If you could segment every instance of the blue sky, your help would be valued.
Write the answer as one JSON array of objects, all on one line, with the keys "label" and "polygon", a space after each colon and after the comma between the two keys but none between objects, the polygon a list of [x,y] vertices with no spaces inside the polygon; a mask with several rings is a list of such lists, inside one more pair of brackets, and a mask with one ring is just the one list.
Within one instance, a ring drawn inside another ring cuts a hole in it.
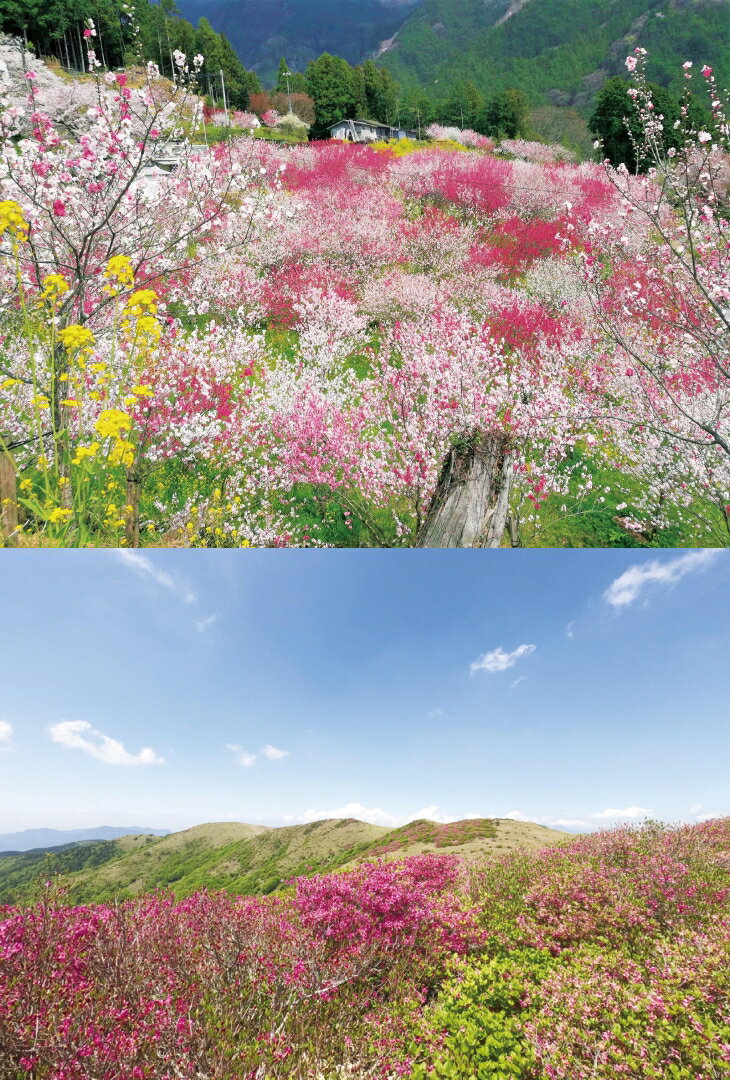
[{"label": "blue sky", "polygon": [[0,832],[39,826],[75,828],[105,824],[177,829],[215,819],[287,825],[326,816],[353,816],[392,826],[421,815],[445,821],[470,816],[514,816],[578,831],[649,816],[684,821],[729,812],[730,710],[728,700],[730,557],[724,552],[549,551],[289,551],[179,551],[144,552],[8,551],[0,562],[2,695],[0,702]]}]

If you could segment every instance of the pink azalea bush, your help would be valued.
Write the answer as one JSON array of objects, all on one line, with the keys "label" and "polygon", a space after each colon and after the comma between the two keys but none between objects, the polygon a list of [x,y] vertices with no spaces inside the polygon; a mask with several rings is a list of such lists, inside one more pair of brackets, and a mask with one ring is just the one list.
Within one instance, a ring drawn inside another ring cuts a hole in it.
[{"label": "pink azalea bush", "polygon": [[272,900],[200,893],[180,902],[161,892],[117,905],[61,906],[51,891],[30,908],[3,911],[0,924],[0,1071],[35,1080],[86,1080],[91,1077],[170,1080],[174,1077],[247,1078],[321,1075],[321,1071],[347,1062],[355,1075],[403,1075],[409,1070],[402,1044],[408,1011],[419,1007],[448,955],[463,954],[481,939],[474,916],[463,910],[455,889],[458,873],[453,858],[423,858],[362,867],[348,874],[299,880],[292,895]]},{"label": "pink azalea bush", "polygon": [[558,847],[497,855],[479,865],[455,857],[427,855],[361,865],[350,871],[296,879],[284,893],[262,898],[200,892],[182,900],[162,891],[114,904],[71,906],[48,884],[29,906],[0,909],[0,1072],[17,1080],[172,1080],[173,1076],[225,1080],[323,1076],[440,1078],[476,1075],[542,1080],[687,1077],[716,1080],[730,1064],[728,952],[730,948],[730,819],[672,828],[650,823],[568,840]]},{"label": "pink azalea bush", "polygon": [[728,818],[671,829],[650,823],[637,828],[618,828],[537,852],[503,856],[474,872],[471,892],[490,940],[478,960],[457,960],[450,980],[420,1033],[431,1052],[413,1067],[416,1080],[474,1075],[519,1077],[525,1080],[608,1080],[612,1078],[712,1080],[726,1073],[730,1064],[730,977],[730,830]]}]

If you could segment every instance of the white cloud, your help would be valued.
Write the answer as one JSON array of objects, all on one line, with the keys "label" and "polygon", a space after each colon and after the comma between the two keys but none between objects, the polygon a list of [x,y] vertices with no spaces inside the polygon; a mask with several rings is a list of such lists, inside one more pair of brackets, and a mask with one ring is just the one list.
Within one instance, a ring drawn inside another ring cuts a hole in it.
[{"label": "white cloud", "polygon": [[130,754],[122,743],[94,729],[87,721],[62,721],[49,727],[51,740],[73,749],[78,749],[107,764],[131,766],[160,764],[165,761],[150,748],[145,746],[138,754]]},{"label": "white cloud", "polygon": [[573,632],[573,628],[575,624],[575,619],[567,624],[566,629],[566,635],[569,639],[573,639],[574,635]]},{"label": "white cloud", "polygon": [[13,731],[12,725],[8,721],[0,719],[0,751],[9,750],[12,739]]},{"label": "white cloud", "polygon": [[446,716],[446,714],[439,706],[429,711],[428,717],[434,719],[441,718]]},{"label": "white cloud", "polygon": [[566,818],[560,818],[550,821],[551,826],[575,827],[576,826],[588,827],[588,822],[580,819]]},{"label": "white cloud", "polygon": [[235,762],[244,767],[251,767],[257,759],[257,755],[251,754],[241,747],[235,744],[227,744],[226,748],[233,753]]},{"label": "white cloud", "polygon": [[194,620],[194,625],[196,630],[202,633],[206,631],[215,623],[219,620],[220,616],[217,614],[213,614],[202,618]]},{"label": "white cloud", "polygon": [[695,804],[689,808],[689,814],[695,819],[696,823],[701,823],[719,816],[718,814],[714,813],[701,812],[704,808],[699,804]]},{"label": "white cloud", "polygon": [[518,810],[514,810],[504,815],[504,818],[509,819],[520,822],[527,822],[531,820],[525,816]]},{"label": "white cloud", "polygon": [[[440,811],[438,806],[434,804],[420,809],[410,814],[404,815],[396,815],[379,808],[369,808],[357,802],[352,802],[329,810],[309,809],[302,816],[300,820],[309,821],[337,818],[354,818],[375,824],[393,828],[401,826],[415,820],[425,819],[443,824],[459,820],[457,817],[448,815]],[[479,815],[469,815],[475,817]]]},{"label": "white cloud", "polygon": [[141,576],[149,578],[159,585],[176,594],[187,603],[195,601],[195,595],[184,585],[168,573],[155,566],[151,559],[136,551],[119,549],[115,551],[116,557],[125,565]]},{"label": "white cloud", "polygon": [[699,570],[705,570],[720,554],[719,549],[704,549],[699,551],[690,552],[676,558],[665,561],[654,560],[648,563],[631,566],[612,582],[604,594],[605,600],[615,608],[625,607],[637,599],[645,586],[650,583],[669,585],[674,584],[687,574]]},{"label": "white cloud", "polygon": [[408,821],[424,819],[436,822],[442,824],[453,822],[459,820],[454,816],[450,816],[441,812],[436,804],[422,808],[403,820]]},{"label": "white cloud", "polygon": [[353,802],[328,810],[322,810],[311,808],[302,815],[302,821],[312,821],[333,818],[354,818],[375,824],[387,826],[392,828],[402,823],[403,819],[389,813],[379,808],[368,808],[357,802]]},{"label": "white cloud", "polygon": [[242,747],[236,744],[226,744],[226,748],[232,753],[237,764],[246,767],[250,767],[258,760],[259,754],[270,760],[279,760],[284,758],[290,756],[289,751],[283,750],[267,744],[266,746],[262,747],[258,754],[252,754]]},{"label": "white cloud", "polygon": [[520,658],[531,655],[536,649],[535,644],[521,644],[512,653],[507,653],[500,647],[482,655],[470,665],[471,674],[481,669],[491,673],[503,671],[514,666]]},{"label": "white cloud", "polygon": [[654,812],[650,809],[635,806],[631,806],[623,809],[608,808],[600,812],[592,813],[587,816],[593,819],[634,819],[643,818]]},{"label": "white cloud", "polygon": [[268,744],[261,748],[261,753],[270,760],[279,760],[284,758],[290,756],[289,751],[280,749]]},{"label": "white cloud", "polygon": [[520,683],[524,681],[525,677],[526,676],[521,676],[516,679],[510,684],[510,689],[517,687]]}]

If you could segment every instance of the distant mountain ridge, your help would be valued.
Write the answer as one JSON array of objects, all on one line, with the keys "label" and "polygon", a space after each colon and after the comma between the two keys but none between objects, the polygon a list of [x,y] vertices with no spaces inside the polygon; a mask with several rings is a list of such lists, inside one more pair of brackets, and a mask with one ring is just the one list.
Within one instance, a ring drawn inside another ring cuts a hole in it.
[{"label": "distant mountain ridge", "polygon": [[184,15],[194,21],[203,14],[229,38],[245,66],[256,70],[266,82],[272,83],[280,56],[285,55],[292,70],[304,70],[308,62],[327,50],[355,64],[375,55],[406,89],[420,88],[439,98],[455,85],[471,81],[485,96],[513,86],[528,92],[532,103],[589,107],[605,78],[625,72],[623,60],[638,43],[650,51],[648,77],[664,85],[681,85],[681,63],[686,59],[713,66],[721,86],[730,81],[730,3],[726,0],[454,0],[272,0],[264,5],[258,0],[180,0]]},{"label": "distant mountain ridge", "polygon": [[222,889],[242,895],[273,893],[293,877],[313,872],[329,872],[366,859],[397,858],[427,852],[450,853],[478,857],[524,845],[534,847],[565,841],[568,835],[542,826],[508,819],[474,819],[444,824],[419,819],[395,830],[349,818],[321,820],[302,825],[273,828],[230,822],[206,824],[161,837],[135,833],[109,841],[87,841],[46,854],[43,850],[13,855],[0,855],[0,904],[21,902],[33,893],[34,883],[56,874],[73,902],[107,901],[132,896],[159,887],[168,887],[181,897],[204,888]]},{"label": "distant mountain ridge", "polygon": [[38,848],[47,848],[93,840],[110,841],[125,835],[136,834],[146,834],[160,836],[168,835],[171,830],[164,830],[134,826],[118,827],[102,826],[88,829],[62,830],[47,828],[28,829],[17,832],[0,834],[0,853],[29,851]]},{"label": "distant mountain ridge", "polygon": [[341,56],[354,65],[377,50],[380,42],[392,36],[413,9],[419,6],[422,0],[268,0],[264,3],[259,0],[178,0],[182,15],[194,23],[203,15],[215,29],[227,36],[245,67],[256,71],[265,82],[271,83],[275,77],[281,55],[285,56],[292,70],[302,71],[310,61],[327,51]]}]

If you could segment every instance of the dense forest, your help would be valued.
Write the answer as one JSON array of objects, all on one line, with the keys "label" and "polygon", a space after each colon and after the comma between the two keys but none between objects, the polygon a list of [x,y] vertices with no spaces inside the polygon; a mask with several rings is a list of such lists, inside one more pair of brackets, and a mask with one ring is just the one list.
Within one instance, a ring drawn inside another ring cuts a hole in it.
[{"label": "dense forest", "polygon": [[181,16],[173,0],[152,3],[146,0],[21,0],[0,0],[0,24],[5,32],[23,36],[38,55],[55,57],[69,70],[82,71],[88,68],[83,33],[90,19],[96,31],[94,46],[98,58],[104,67],[115,68],[150,60],[157,62],[162,74],[169,76],[174,72],[174,51],[179,50],[191,57],[199,52],[206,59],[201,75],[204,89],[215,96],[219,91],[221,69],[224,74],[226,89],[230,103],[241,108],[248,108],[250,94],[262,90],[258,76],[244,68],[225,35],[215,32],[206,18],[200,18],[196,27]]},{"label": "dense forest", "polygon": [[528,94],[532,104],[577,104],[588,109],[606,76],[622,73],[625,55],[639,43],[649,51],[648,76],[657,83],[677,89],[678,70],[683,59],[712,64],[721,86],[730,79],[730,4],[716,0],[560,0],[530,0],[501,24],[496,25],[509,4],[502,0],[460,0],[426,0],[399,30],[394,46],[380,58],[404,87],[419,87],[441,97],[454,85],[468,81],[488,95],[515,85]]}]

